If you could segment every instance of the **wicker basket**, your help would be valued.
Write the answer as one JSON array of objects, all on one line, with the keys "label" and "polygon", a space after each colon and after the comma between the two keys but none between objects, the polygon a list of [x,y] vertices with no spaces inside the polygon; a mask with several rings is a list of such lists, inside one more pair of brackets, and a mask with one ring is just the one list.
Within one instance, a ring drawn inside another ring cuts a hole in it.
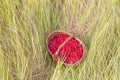
[{"label": "wicker basket", "polygon": [[61,33],[63,34],[67,34],[68,35],[72,38],[73,37],[77,40],[81,43],[79,44],[82,44],[83,48],[83,55],[81,59],[74,64],[67,64],[63,62],[61,62],[65,65],[76,65],[80,63],[83,59],[85,56],[86,51],[87,53],[87,49],[83,43],[79,38],[75,37],[74,37],[75,36],[67,32],[61,30],[57,30],[52,32],[48,35],[48,36],[46,40],[46,45],[49,52],[52,57],[54,62],[57,62],[59,59],[60,58],[56,55],[52,54],[48,46],[51,39],[55,36]]}]

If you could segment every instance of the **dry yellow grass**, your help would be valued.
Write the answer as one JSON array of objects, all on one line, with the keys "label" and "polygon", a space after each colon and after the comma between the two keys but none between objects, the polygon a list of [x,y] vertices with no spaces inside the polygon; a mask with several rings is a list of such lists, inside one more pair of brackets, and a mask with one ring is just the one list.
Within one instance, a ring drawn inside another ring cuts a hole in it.
[{"label": "dry yellow grass", "polygon": [[[0,80],[120,80],[120,0],[0,0]],[[47,36],[49,32],[60,29],[70,32],[74,34],[78,37],[83,40],[88,49],[88,52],[86,57],[82,64],[81,64],[76,67],[73,66],[69,67],[65,67],[60,63],[54,64],[51,57],[46,49],[45,42]]]}]

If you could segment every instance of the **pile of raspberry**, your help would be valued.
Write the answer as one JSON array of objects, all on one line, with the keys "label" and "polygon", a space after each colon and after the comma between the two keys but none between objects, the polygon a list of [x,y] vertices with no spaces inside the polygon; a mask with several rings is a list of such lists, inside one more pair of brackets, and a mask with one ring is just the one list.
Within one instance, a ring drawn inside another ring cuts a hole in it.
[{"label": "pile of raspberry", "polygon": [[[62,34],[58,34],[51,39],[48,45],[48,47],[52,55],[56,55],[60,60],[67,64],[73,64],[77,62],[82,58],[83,54],[83,46],[78,40],[73,37],[74,38],[70,38],[67,42],[66,40],[70,37],[69,35],[61,33]],[[66,41],[66,43],[63,45],[62,44]],[[58,54],[55,53],[58,51]],[[62,45],[61,47],[59,46]]]}]

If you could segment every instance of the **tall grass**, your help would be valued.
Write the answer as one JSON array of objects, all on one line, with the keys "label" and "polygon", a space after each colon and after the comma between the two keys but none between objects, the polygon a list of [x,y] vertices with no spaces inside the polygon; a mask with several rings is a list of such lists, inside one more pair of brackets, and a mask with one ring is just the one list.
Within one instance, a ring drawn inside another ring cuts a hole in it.
[{"label": "tall grass", "polygon": [[[0,0],[0,80],[120,80],[120,0]],[[82,63],[75,67],[73,66],[65,67],[60,63],[54,64],[51,57],[48,52],[46,48],[45,41],[47,36],[50,32],[59,29],[64,30],[72,33],[78,37],[84,42],[88,49],[87,55]]]}]

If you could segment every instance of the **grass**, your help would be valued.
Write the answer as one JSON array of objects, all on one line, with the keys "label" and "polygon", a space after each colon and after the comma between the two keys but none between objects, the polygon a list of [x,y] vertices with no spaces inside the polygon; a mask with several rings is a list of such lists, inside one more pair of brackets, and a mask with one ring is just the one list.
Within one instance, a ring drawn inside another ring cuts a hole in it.
[{"label": "grass", "polygon": [[[120,0],[0,0],[0,80],[120,80]],[[58,29],[63,30],[70,32],[75,35],[79,38],[84,42],[88,49],[87,55],[82,63],[75,67],[73,66],[68,67],[64,67],[61,63],[54,64],[51,57],[48,52],[46,48],[45,41],[48,34],[53,31]]]}]

